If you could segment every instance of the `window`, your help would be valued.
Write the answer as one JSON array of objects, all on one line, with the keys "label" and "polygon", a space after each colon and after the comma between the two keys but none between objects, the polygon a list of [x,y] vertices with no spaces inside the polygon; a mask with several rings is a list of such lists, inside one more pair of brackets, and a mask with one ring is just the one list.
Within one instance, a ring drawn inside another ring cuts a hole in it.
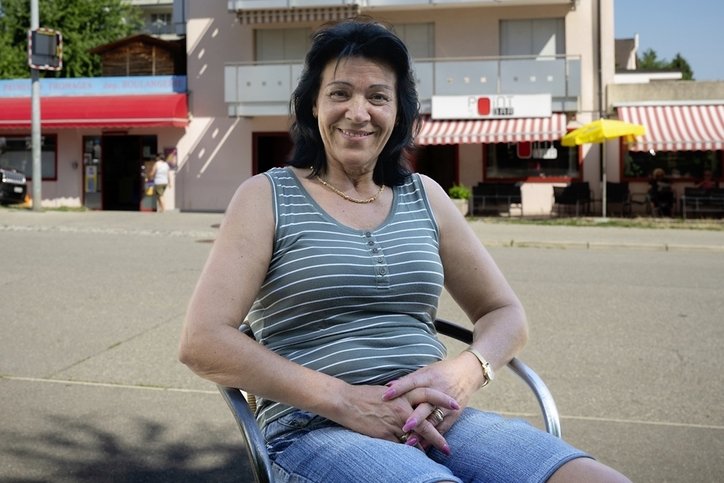
[{"label": "window", "polygon": [[397,24],[393,26],[395,32],[406,45],[410,54],[413,59],[427,59],[435,57],[434,48],[434,24],[430,23],[416,23],[412,24]]},{"label": "window", "polygon": [[624,158],[623,174],[625,178],[648,178],[655,168],[662,168],[668,177],[675,178],[701,179],[705,170],[711,170],[715,179],[721,178],[722,174],[721,164],[722,152],[718,151],[627,151]]},{"label": "window", "polygon": [[[7,169],[14,169],[25,174],[29,181],[32,177],[32,144],[31,135],[26,136],[5,136],[5,146],[0,155],[0,167]],[[53,180],[57,179],[57,135],[46,135],[41,137],[41,171],[43,180]]]},{"label": "window", "polygon": [[273,29],[255,30],[255,35],[256,61],[302,61],[311,44],[310,36],[312,31],[308,28],[298,28],[296,29]]},{"label": "window", "polygon": [[500,36],[501,56],[552,56],[565,54],[565,24],[563,18],[508,20],[502,20],[500,27]]},{"label": "window", "polygon": [[151,13],[148,19],[148,23],[147,27],[150,32],[156,34],[165,34],[173,33],[172,13]]},{"label": "window", "polygon": [[519,143],[497,143],[484,145],[485,153],[485,179],[492,179],[502,178],[507,179],[552,178],[579,178],[581,173],[578,158],[578,148],[562,147],[558,141],[553,142]]}]

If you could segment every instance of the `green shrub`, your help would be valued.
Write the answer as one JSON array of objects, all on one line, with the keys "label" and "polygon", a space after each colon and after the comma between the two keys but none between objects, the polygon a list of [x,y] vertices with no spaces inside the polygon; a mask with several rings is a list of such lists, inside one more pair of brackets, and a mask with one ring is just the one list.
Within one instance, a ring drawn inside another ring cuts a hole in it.
[{"label": "green shrub", "polygon": [[471,194],[471,190],[463,185],[454,184],[448,191],[449,196],[454,199],[464,199],[466,200],[470,198]]}]

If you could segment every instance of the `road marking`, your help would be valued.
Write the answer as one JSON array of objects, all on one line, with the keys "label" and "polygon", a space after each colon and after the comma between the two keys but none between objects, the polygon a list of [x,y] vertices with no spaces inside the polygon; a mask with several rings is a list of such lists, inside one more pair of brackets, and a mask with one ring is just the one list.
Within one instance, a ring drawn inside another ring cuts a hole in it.
[{"label": "road marking", "polygon": [[[724,426],[720,425],[708,425],[692,423],[684,423],[660,421],[650,421],[634,419],[609,418],[601,417],[581,416],[573,415],[559,415],[561,420],[575,420],[614,423],[662,426],[703,429],[724,430]],[[494,411],[496,414],[513,417],[538,418],[542,417],[540,413],[515,412],[503,411]]]},{"label": "road marking", "polygon": [[133,385],[125,384],[67,380],[12,376],[0,376],[1,379],[29,382],[51,383],[58,384],[86,386],[97,387],[136,389],[188,393],[211,394],[218,394],[218,391],[180,388],[160,387],[140,385]]},{"label": "road marking", "polygon": [[[97,387],[133,389],[187,393],[208,394],[218,394],[219,391],[194,389],[157,387],[151,386],[108,383],[40,378],[3,375],[0,379],[28,382],[48,383]],[[562,420],[591,421],[598,422],[628,424],[647,425],[673,427],[705,429],[720,430],[724,430],[724,426],[720,425],[710,425],[690,423],[684,423],[660,421],[650,421],[644,420],[568,415],[559,415]],[[494,411],[498,414],[506,416],[532,418],[541,417],[538,413],[500,411]]]}]

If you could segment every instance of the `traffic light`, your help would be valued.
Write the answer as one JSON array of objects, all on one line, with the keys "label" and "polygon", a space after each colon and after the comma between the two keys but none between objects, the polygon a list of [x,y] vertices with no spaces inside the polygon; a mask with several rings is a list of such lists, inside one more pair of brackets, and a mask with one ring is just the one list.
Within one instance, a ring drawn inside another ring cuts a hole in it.
[{"label": "traffic light", "polygon": [[62,70],[62,36],[60,32],[55,30],[43,28],[39,28],[34,30],[29,31],[28,56],[29,68],[41,70]]}]

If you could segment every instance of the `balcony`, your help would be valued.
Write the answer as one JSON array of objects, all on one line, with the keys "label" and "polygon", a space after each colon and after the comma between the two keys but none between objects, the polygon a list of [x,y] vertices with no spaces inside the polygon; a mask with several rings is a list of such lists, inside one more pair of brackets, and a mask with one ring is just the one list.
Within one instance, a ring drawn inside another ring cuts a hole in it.
[{"label": "balcony", "polygon": [[450,5],[476,5],[480,6],[488,4],[492,6],[525,6],[570,4],[573,0],[227,0],[228,10],[234,12],[246,10],[284,8],[282,9],[330,6],[357,5],[362,9],[413,7],[434,7],[441,4]]},{"label": "balcony", "polygon": [[[414,67],[422,113],[430,113],[432,96],[543,94],[552,94],[552,112],[574,112],[578,110],[581,91],[581,62],[579,56],[556,56],[551,57],[515,57],[440,59],[426,59],[415,62]],[[289,114],[289,99],[302,71],[302,63],[237,63],[225,65],[225,99],[228,109],[228,115],[249,117],[275,115],[285,116]]]},{"label": "balcony", "polygon": [[357,5],[361,3],[360,1],[350,0],[228,0],[228,11],[235,12],[246,10],[271,9],[283,9],[296,8],[341,6],[348,5]]}]

